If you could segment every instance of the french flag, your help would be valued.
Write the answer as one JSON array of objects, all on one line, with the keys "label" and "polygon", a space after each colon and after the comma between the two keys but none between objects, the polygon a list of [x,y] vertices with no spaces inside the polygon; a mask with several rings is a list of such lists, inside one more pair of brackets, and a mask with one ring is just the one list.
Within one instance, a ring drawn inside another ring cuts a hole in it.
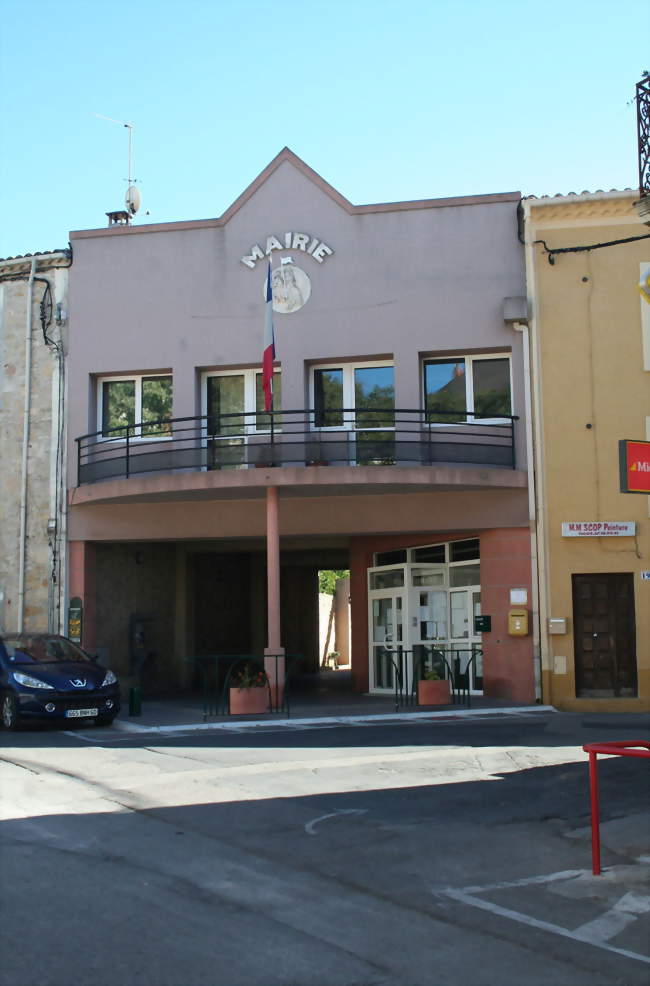
[{"label": "french flag", "polygon": [[275,350],[273,320],[273,303],[271,273],[271,263],[269,258],[266,286],[266,302],[263,359],[262,379],[266,412],[273,410],[273,365],[275,357]]}]

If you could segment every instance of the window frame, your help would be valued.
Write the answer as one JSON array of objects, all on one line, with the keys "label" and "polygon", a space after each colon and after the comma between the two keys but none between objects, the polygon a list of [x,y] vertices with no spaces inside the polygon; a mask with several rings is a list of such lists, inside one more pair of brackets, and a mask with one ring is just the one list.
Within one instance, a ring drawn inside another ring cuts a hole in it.
[{"label": "window frame", "polygon": [[[343,361],[312,364],[309,371],[309,405],[311,409],[311,430],[319,432],[338,432],[395,431],[395,425],[382,425],[375,428],[363,426],[358,429],[355,425],[357,412],[355,398],[355,370],[369,368],[391,368],[393,372],[393,390],[395,363],[394,359],[380,359],[349,362]],[[340,425],[326,426],[320,426],[316,424],[315,392],[315,372],[325,370],[341,370],[343,377],[343,402],[342,406],[343,420]],[[395,411],[395,397],[392,411]]]},{"label": "window frame", "polygon": [[[256,376],[262,376],[263,371],[260,366],[206,371],[202,374],[201,387],[201,397],[202,415],[206,417],[209,413],[208,404],[208,380],[212,378],[235,376],[244,376],[244,424],[242,432],[227,437],[234,438],[255,435],[271,434],[271,427],[257,428],[257,418],[251,418],[250,416],[257,413],[256,398]],[[276,408],[274,412],[277,416],[273,428],[274,433],[281,432],[281,408]],[[274,377],[281,377],[281,369],[274,367]],[[270,412],[262,411],[262,415]]]},{"label": "window frame", "polygon": [[[469,537],[453,538],[445,541],[420,544],[405,548],[386,549],[380,552],[374,552],[371,568],[390,568],[408,564],[430,568],[449,566],[457,566],[471,563],[480,562],[480,535],[473,535]],[[478,542],[478,555],[456,561],[451,561],[452,546],[474,542]],[[426,548],[444,548],[444,559],[440,561],[424,561],[416,558],[415,552]],[[390,550],[397,551],[405,551],[406,555],[404,562],[392,562],[382,566],[377,560],[378,556]]]},{"label": "window frame", "polygon": [[96,375],[96,414],[97,430],[101,440],[111,442],[127,441],[127,435],[116,435],[104,434],[104,384],[118,382],[134,382],[134,424],[130,426],[125,425],[124,428],[132,428],[132,433],[128,433],[128,441],[148,442],[171,441],[174,435],[142,435],[142,425],[147,423],[142,421],[142,385],[144,380],[157,379],[169,379],[171,383],[172,413],[171,421],[173,417],[173,372],[151,372],[143,371],[139,373],[102,375]]},{"label": "window frame", "polygon": [[432,364],[444,362],[450,363],[464,361],[466,369],[465,373],[466,395],[466,413],[464,421],[450,422],[426,422],[428,427],[461,427],[471,424],[478,424],[493,425],[503,423],[503,416],[497,417],[474,417],[475,406],[473,363],[489,360],[508,360],[508,373],[510,404],[510,413],[507,417],[514,417],[514,406],[513,380],[512,367],[512,352],[498,352],[474,354],[460,353],[423,357],[421,377],[422,385],[422,401],[425,420],[428,413],[427,403],[426,366]]}]

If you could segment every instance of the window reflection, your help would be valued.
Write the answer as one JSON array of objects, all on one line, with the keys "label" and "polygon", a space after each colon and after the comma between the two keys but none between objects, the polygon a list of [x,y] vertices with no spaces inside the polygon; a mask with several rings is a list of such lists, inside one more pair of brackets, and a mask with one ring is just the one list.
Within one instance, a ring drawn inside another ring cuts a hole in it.
[{"label": "window reflection", "polygon": [[314,393],[315,423],[316,427],[338,427],[343,425],[343,369],[316,369],[314,373]]},{"label": "window reflection", "polygon": [[355,428],[371,428],[394,427],[394,368],[390,366],[355,368],[354,375],[355,409]]},{"label": "window reflection", "polygon": [[465,359],[450,360],[436,360],[425,363],[425,399],[426,419],[428,423],[453,423],[465,420],[467,404],[465,365]]}]

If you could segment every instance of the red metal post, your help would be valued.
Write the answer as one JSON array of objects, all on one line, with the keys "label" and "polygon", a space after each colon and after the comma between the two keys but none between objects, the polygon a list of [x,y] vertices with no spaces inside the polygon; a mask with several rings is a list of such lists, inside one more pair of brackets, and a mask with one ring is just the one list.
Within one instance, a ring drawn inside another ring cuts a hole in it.
[{"label": "red metal post", "polygon": [[599,798],[598,779],[597,756],[595,752],[589,751],[589,770],[590,792],[591,816],[592,856],[592,873],[595,875],[601,875],[601,870],[600,835],[599,824]]},{"label": "red metal post", "polygon": [[643,758],[650,758],[650,742],[643,740],[638,741],[616,740],[603,743],[592,743],[583,745],[583,750],[589,754],[589,769],[592,842],[592,871],[594,875],[601,875],[601,862],[599,816],[599,800],[597,754]]}]

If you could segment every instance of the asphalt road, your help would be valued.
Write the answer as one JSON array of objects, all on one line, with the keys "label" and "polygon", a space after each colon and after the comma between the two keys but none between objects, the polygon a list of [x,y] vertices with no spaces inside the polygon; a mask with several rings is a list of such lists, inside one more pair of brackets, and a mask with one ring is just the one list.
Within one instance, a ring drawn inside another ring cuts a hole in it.
[{"label": "asphalt road", "polygon": [[137,736],[112,730],[39,731],[3,734],[0,753],[2,902],[0,926],[0,983],[5,986],[427,986],[642,986],[650,979],[650,890],[649,761],[614,758],[600,762],[605,876],[591,876],[585,741],[649,738],[641,717],[547,715],[480,720],[303,728],[271,726],[265,730]]}]

